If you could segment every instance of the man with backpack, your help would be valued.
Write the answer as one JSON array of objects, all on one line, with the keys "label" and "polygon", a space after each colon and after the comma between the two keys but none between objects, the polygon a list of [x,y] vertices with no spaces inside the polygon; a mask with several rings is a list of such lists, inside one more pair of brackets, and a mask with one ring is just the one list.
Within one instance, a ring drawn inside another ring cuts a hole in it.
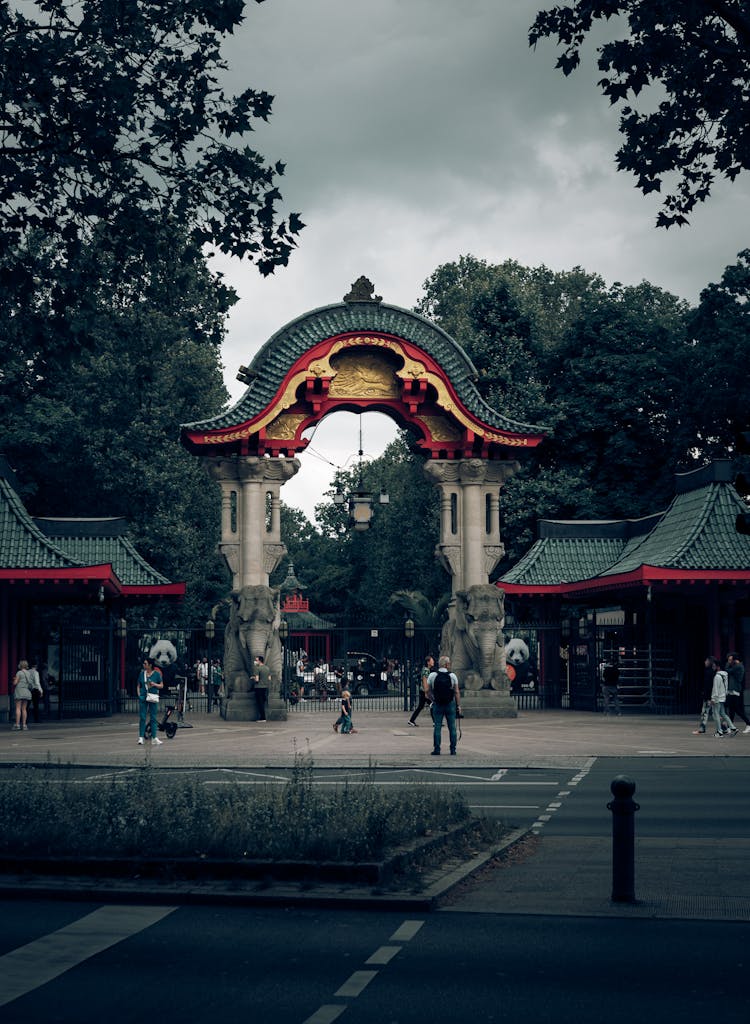
[{"label": "man with backpack", "polygon": [[450,755],[456,755],[457,733],[456,722],[457,716],[460,712],[460,692],[458,680],[455,674],[450,671],[450,659],[446,656],[441,656],[439,660],[439,668],[437,672],[430,673],[428,680],[428,696],[432,703],[432,714],[434,725],[434,748],[431,755],[441,755],[441,738],[443,719],[447,720],[450,743]]}]

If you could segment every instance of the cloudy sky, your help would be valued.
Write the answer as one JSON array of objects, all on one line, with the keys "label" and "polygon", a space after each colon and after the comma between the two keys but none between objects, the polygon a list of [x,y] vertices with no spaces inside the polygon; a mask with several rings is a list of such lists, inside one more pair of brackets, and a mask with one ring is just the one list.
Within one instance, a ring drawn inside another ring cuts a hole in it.
[{"label": "cloudy sky", "polygon": [[[586,66],[567,79],[554,69],[557,52],[551,42],[529,49],[527,31],[544,0],[316,0],[267,0],[262,4],[248,3],[246,22],[224,51],[230,66],[230,89],[262,88],[275,95],[272,120],[257,129],[250,142],[269,160],[287,163],[281,186],[284,212],[298,211],[307,225],[288,268],[265,280],[247,263],[221,258],[214,262],[238,293],[222,355],[227,386],[234,401],[244,392],[235,375],[275,330],[311,309],[341,300],[357,276],[367,275],[384,301],[411,309],[419,299],[425,279],[440,265],[467,253],[494,263],[508,259],[561,271],[580,266],[612,283],[635,284],[645,279],[690,301],[750,244],[750,176],[716,187],[713,198],[695,214],[688,229],[655,229],[658,197],[643,198],[630,175],[614,171],[618,115],[597,91],[593,49]],[[350,462],[358,447],[357,417],[337,413],[317,429],[297,477],[284,487],[283,499],[311,514],[336,465]],[[378,455],[396,430],[387,419],[370,414],[363,418],[363,446],[368,457]]]}]

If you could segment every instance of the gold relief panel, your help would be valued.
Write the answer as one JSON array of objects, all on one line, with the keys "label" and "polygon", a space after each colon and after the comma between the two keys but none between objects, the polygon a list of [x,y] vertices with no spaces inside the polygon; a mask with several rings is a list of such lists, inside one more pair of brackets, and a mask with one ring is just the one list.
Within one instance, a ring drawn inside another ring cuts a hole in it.
[{"label": "gold relief panel", "polygon": [[373,398],[396,399],[400,398],[400,388],[392,366],[378,355],[370,352],[356,353],[345,352],[332,359],[332,365],[336,374],[329,387],[328,398]]},{"label": "gold relief panel", "polygon": [[451,442],[461,440],[461,434],[446,418],[437,416],[421,416],[417,419],[424,424],[433,440]]},{"label": "gold relief panel", "polygon": [[291,413],[286,413],[278,416],[269,424],[266,430],[267,438],[275,440],[293,440],[301,423],[307,418],[307,414]]}]

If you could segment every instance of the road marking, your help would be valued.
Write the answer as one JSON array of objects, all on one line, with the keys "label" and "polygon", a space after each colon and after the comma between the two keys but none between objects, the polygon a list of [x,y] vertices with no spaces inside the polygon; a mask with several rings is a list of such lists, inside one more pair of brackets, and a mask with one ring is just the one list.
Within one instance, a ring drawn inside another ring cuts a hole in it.
[{"label": "road marking", "polygon": [[354,972],[346,982],[334,993],[334,997],[357,997],[379,972],[375,971],[365,971],[362,970]]},{"label": "road marking", "polygon": [[56,931],[44,936],[0,957],[0,1006],[5,1005],[50,981],[102,951],[153,925],[174,911],[177,907],[117,906],[105,906]]},{"label": "road marking", "polygon": [[540,805],[527,805],[505,804],[480,804],[470,803],[469,805],[470,809],[501,809],[524,810],[534,810],[538,809]]},{"label": "road marking", "polygon": [[347,1008],[347,1004],[342,1005],[323,1005],[311,1016],[302,1024],[332,1024]]},{"label": "road marking", "polygon": [[364,962],[368,965],[377,966],[383,966],[389,963],[401,950],[402,946],[381,946]]},{"label": "road marking", "polygon": [[410,941],[422,927],[425,922],[422,920],[407,920],[395,931],[391,937],[391,941]]}]

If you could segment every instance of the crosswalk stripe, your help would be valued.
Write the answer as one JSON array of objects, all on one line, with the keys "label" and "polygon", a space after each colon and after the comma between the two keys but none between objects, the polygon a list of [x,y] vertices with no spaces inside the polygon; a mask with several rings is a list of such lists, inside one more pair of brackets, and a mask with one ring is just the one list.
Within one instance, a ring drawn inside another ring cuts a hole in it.
[{"label": "crosswalk stripe", "polygon": [[61,975],[85,960],[156,923],[174,911],[177,907],[113,906],[102,907],[62,928],[16,949],[0,957],[0,1007],[5,1005]]}]

